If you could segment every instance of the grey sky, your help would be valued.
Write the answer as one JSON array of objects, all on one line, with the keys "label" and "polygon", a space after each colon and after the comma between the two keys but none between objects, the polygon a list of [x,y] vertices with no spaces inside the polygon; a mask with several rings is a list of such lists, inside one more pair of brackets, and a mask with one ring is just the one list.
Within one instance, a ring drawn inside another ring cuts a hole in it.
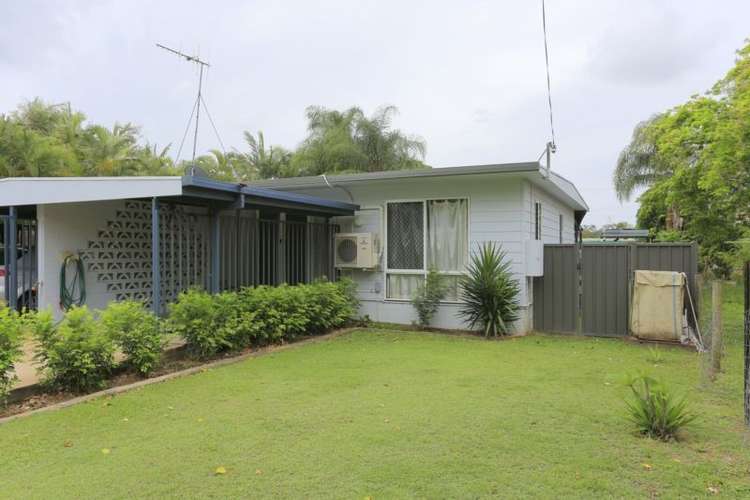
[{"label": "grey sky", "polygon": [[[171,142],[176,153],[196,91],[197,71],[185,62],[154,47],[157,42],[198,53],[212,62],[204,95],[226,146],[244,149],[242,130],[264,130],[267,142],[293,147],[305,136],[304,107],[313,104],[339,108],[357,105],[369,113],[382,104],[394,104],[401,110],[394,125],[427,140],[427,162],[435,167],[485,163],[536,160],[549,134],[539,1],[436,2],[377,1],[283,2],[92,2],[5,2],[0,8],[0,113],[14,109],[21,101],[39,96],[50,102],[70,102],[96,122],[130,121],[141,126],[144,138],[163,146]],[[554,110],[559,150],[552,168],[574,181],[592,208],[586,222],[599,224],[634,219],[636,203],[619,204],[611,187],[611,173],[617,156],[637,122],[709,88],[732,64],[735,52],[749,35],[750,1],[547,0]],[[206,120],[200,134],[199,152],[219,146]]]}]

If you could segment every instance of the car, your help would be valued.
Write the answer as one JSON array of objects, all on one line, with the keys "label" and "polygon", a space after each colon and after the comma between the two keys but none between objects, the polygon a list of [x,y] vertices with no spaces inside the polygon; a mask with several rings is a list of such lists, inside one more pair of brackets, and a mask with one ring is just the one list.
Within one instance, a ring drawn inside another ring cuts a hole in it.
[{"label": "car", "polygon": [[[36,249],[16,247],[17,269],[17,289],[16,293],[17,303],[17,309],[36,309],[37,281]],[[5,260],[5,247],[0,242],[0,299],[7,302],[6,285],[8,281],[7,270]]]}]

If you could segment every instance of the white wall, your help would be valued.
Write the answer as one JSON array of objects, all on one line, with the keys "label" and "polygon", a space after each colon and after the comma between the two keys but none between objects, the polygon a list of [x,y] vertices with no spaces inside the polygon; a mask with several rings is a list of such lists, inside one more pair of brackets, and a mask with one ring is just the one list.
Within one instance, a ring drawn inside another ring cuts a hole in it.
[{"label": "white wall", "polygon": [[[469,242],[471,251],[475,250],[478,244],[487,241],[500,242],[511,262],[513,271],[521,289],[520,299],[523,315],[517,326],[517,331],[527,331],[530,327],[530,320],[526,312],[529,304],[525,271],[524,243],[530,226],[527,209],[524,205],[524,190],[528,188],[529,182],[519,176],[505,174],[446,177],[436,177],[374,181],[347,187],[355,202],[365,209],[383,209],[385,201],[408,200],[430,198],[469,198]],[[409,324],[417,319],[413,308],[408,301],[385,300],[385,280],[381,256],[381,266],[378,272],[356,271],[351,275],[357,283],[362,302],[361,313],[370,315],[373,320]],[[466,327],[457,313],[458,304],[443,304],[432,322],[435,327],[461,329]],[[319,188],[297,189],[293,191],[324,198],[351,201],[344,189],[324,187]],[[370,218],[359,214],[348,228],[344,217],[341,221],[343,231],[372,231]],[[383,231],[382,212],[378,212],[381,219],[379,229]]]},{"label": "white wall", "polygon": [[[39,278],[40,282],[38,294],[39,308],[52,310],[58,320],[62,314],[59,306],[60,296],[60,269],[64,255],[86,249],[90,240],[96,239],[99,230],[106,228],[107,221],[113,219],[118,209],[123,209],[124,201],[106,201],[104,202],[93,202],[41,205],[37,207],[38,224]],[[85,279],[87,297],[86,304],[95,309],[103,308],[110,301],[114,299],[114,294],[106,292],[106,284],[96,281],[96,273],[86,272]]]}]

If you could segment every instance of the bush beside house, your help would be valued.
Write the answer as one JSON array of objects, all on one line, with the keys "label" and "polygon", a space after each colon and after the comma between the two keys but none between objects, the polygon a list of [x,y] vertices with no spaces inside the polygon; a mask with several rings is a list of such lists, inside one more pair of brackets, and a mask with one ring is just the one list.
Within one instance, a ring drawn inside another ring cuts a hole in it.
[{"label": "bush beside house", "polygon": [[6,307],[0,309],[0,405],[4,402],[15,378],[13,367],[22,355],[21,342],[26,328],[38,343],[36,359],[42,363],[45,382],[57,389],[75,392],[85,392],[103,388],[116,365],[114,355],[118,348],[125,356],[125,364],[142,376],[147,376],[158,366],[164,348],[166,332],[177,334],[185,340],[188,354],[195,359],[205,359],[230,351],[290,341],[302,335],[318,335],[342,326],[356,314],[357,304],[352,282],[344,280],[336,283],[320,282],[305,285],[272,287],[264,286],[214,294],[192,289],[179,295],[178,301],[170,306],[168,317],[164,321],[158,318],[137,301],[113,302],[97,315],[84,306],[71,308],[60,323],[55,324],[51,312],[45,311],[21,315]]}]

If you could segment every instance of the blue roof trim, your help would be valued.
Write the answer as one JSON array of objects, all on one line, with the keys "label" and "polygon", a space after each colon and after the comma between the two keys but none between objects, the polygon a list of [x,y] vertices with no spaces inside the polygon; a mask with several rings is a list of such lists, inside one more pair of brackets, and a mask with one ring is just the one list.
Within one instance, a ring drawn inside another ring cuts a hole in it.
[{"label": "blue roof trim", "polygon": [[280,191],[266,188],[252,187],[237,183],[226,182],[195,176],[182,176],[182,186],[240,194],[259,200],[269,200],[298,205],[302,208],[307,207],[312,207],[328,211],[352,213],[359,209],[359,205],[294,193]]}]

